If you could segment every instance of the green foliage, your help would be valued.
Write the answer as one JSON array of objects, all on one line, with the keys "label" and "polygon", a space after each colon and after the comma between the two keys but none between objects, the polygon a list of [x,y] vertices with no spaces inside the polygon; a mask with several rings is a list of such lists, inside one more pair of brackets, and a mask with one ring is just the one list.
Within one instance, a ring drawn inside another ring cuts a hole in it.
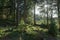
[{"label": "green foliage", "polygon": [[47,25],[42,23],[40,26],[42,27],[40,28],[47,28]]},{"label": "green foliage", "polygon": [[57,36],[57,28],[55,20],[54,22],[53,20],[49,26],[49,31],[47,32],[53,36]]}]

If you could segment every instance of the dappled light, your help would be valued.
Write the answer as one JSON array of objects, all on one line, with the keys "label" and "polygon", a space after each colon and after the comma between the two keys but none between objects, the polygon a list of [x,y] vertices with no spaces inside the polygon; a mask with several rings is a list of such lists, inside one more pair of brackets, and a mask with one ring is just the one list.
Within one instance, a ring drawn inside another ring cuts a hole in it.
[{"label": "dappled light", "polygon": [[58,0],[0,0],[0,40],[60,40],[60,1]]}]

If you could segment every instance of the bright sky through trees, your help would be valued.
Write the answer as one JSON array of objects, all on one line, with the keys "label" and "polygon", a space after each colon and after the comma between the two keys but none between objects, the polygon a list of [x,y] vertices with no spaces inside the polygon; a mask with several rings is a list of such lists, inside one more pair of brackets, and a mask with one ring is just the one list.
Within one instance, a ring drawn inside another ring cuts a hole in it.
[{"label": "bright sky through trees", "polygon": [[[40,10],[38,10],[39,8],[40,7],[36,5],[35,8],[35,14],[40,15]],[[53,14],[54,12],[53,17],[54,19],[54,17],[58,17],[58,16],[55,10],[53,10]],[[34,9],[32,11],[34,14]],[[47,5],[44,6],[47,7]],[[56,14],[55,15],[55,13],[56,13]]]}]

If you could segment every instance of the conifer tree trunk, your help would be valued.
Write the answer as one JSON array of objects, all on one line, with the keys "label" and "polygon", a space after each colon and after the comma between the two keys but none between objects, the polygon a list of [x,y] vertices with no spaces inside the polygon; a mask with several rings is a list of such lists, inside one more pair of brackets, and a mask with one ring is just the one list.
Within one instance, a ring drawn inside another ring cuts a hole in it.
[{"label": "conifer tree trunk", "polygon": [[24,0],[24,9],[23,18],[25,24],[27,22],[26,18],[27,20],[27,0]]},{"label": "conifer tree trunk", "polygon": [[[47,29],[49,25],[48,20],[48,5],[47,7]],[[48,4],[48,0],[47,3]]]},{"label": "conifer tree trunk", "polygon": [[59,28],[60,26],[60,0],[57,0],[57,4],[58,10],[58,16]]},{"label": "conifer tree trunk", "polygon": [[35,4],[36,6],[36,0],[32,3],[34,3],[34,25],[36,25],[36,21],[35,16],[36,9]]}]

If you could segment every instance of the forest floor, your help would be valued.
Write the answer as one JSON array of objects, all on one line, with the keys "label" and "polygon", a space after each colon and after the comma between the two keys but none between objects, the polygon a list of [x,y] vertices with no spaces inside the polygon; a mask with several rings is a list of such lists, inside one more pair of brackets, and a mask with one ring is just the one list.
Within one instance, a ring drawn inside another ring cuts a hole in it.
[{"label": "forest floor", "polygon": [[[41,28],[38,26],[26,25],[21,25],[16,28],[12,30],[11,29],[11,28],[6,27],[8,28],[0,28],[0,40],[60,40],[60,36],[56,37],[54,37],[48,34],[48,29]],[[5,31],[8,30],[10,31]]]}]

